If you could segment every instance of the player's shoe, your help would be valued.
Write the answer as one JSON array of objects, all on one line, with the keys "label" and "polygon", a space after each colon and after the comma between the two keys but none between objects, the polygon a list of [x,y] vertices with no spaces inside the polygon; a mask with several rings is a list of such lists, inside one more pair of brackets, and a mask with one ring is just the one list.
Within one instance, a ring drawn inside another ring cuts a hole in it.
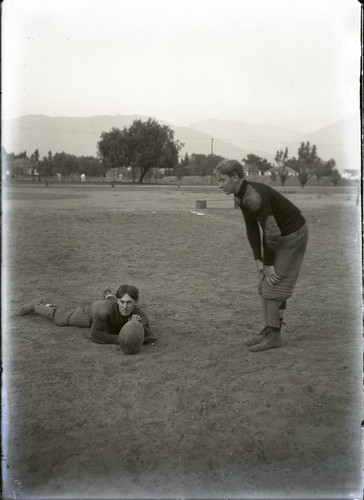
[{"label": "player's shoe", "polygon": [[34,307],[39,304],[43,304],[46,302],[44,298],[39,298],[27,303],[26,303],[22,305],[17,309],[15,313],[17,316],[21,316],[29,314],[33,312],[34,312]]},{"label": "player's shoe", "polygon": [[244,345],[248,347],[258,344],[263,341],[267,334],[269,330],[269,327],[265,327],[262,331],[257,334],[256,334],[251,338],[244,342]]},{"label": "player's shoe", "polygon": [[115,296],[111,289],[109,288],[108,288],[104,290],[103,291],[101,295],[101,299],[104,300],[107,298],[105,297],[112,295],[110,296]]},{"label": "player's shoe", "polygon": [[254,345],[248,349],[251,351],[254,352],[259,352],[268,350],[276,348],[282,347],[282,340],[281,336],[280,331],[274,331],[269,328],[268,329],[268,333],[267,331],[265,338],[258,344]]}]

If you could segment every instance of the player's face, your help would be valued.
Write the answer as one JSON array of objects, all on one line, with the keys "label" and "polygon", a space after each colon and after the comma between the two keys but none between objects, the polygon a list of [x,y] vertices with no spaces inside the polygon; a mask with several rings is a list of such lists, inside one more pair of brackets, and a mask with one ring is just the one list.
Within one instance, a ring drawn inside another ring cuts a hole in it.
[{"label": "player's face", "polygon": [[218,183],[219,183],[218,187],[223,190],[223,192],[227,195],[232,194],[237,192],[239,186],[238,182],[239,178],[237,175],[230,176],[225,174],[219,174],[217,177]]},{"label": "player's face", "polygon": [[120,311],[123,316],[127,316],[132,313],[133,310],[136,304],[136,301],[129,296],[129,294],[125,294],[119,299],[118,300],[118,306]]}]

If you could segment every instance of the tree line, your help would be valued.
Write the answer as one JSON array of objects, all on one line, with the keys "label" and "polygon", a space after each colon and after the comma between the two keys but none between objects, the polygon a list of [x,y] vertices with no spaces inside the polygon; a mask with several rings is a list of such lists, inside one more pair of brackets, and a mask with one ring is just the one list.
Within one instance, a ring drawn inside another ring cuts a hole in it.
[{"label": "tree line", "polygon": [[[63,152],[52,154],[52,150],[48,152],[47,156],[41,157],[37,148],[29,157],[25,151],[18,154],[8,153],[2,147],[2,163],[13,178],[19,178],[19,175],[24,175],[26,171],[30,170],[33,181],[37,180],[39,181],[48,179],[58,174],[62,177],[69,177],[73,180],[76,175],[84,174],[89,177],[96,177],[105,175],[104,167],[98,158],[91,156],[78,156]],[[22,162],[17,160],[25,160]]]},{"label": "tree line", "polygon": [[289,157],[288,147],[283,150],[277,150],[273,164],[264,159],[252,154],[248,154],[242,161],[249,175],[255,174],[264,175],[268,172],[273,181],[279,180],[283,187],[292,172],[297,177],[303,189],[306,184],[315,175],[318,181],[323,177],[329,178],[335,187],[338,184],[341,178],[339,171],[335,168],[336,164],[335,160],[331,159],[327,161],[320,159],[317,153],[317,147],[308,141],[300,144],[297,157]]},{"label": "tree line", "polygon": [[[22,163],[15,160],[29,160],[33,181],[37,173],[38,180],[45,179],[58,175],[74,179],[74,176],[83,174],[88,177],[105,177],[107,172],[116,168],[123,178],[141,183],[150,176],[152,171],[157,171],[160,175],[174,175],[179,180],[188,175],[211,176],[211,183],[215,167],[224,158],[218,155],[194,154],[179,156],[184,144],[174,138],[174,131],[166,125],[160,124],[150,117],[147,121],[135,120],[130,126],[119,129],[114,127],[108,132],[103,131],[97,144],[97,157],[89,156],[78,156],[62,152],[53,154],[50,150],[47,156],[40,158],[38,148],[28,157],[26,151],[19,154],[7,153],[2,147],[2,161],[9,169],[13,164],[13,177],[17,168],[22,169]],[[335,160],[324,161],[319,158],[316,145],[302,142],[295,157],[289,157],[288,147],[277,151],[273,163],[254,154],[249,154],[241,160],[248,175],[269,175],[273,181],[279,180],[283,187],[291,174],[296,175],[303,189],[312,176],[316,176],[319,181],[321,177],[329,177],[333,184],[337,185],[341,177],[335,166]]]}]

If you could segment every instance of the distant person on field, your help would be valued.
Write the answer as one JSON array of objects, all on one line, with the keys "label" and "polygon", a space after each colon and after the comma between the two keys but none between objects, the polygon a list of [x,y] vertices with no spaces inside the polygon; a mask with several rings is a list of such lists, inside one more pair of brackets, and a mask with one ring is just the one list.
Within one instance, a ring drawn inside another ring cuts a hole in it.
[{"label": "distant person on field", "polygon": [[282,346],[281,331],[287,299],[291,296],[297,280],[308,242],[308,230],[305,218],[294,204],[276,190],[265,184],[245,180],[243,166],[236,160],[224,160],[216,166],[215,174],[221,188],[226,195],[234,194],[236,203],[240,208],[244,217],[248,240],[252,250],[258,274],[258,292],[261,296],[264,322],[263,330],[245,343],[253,352],[263,351]]},{"label": "distant person on field", "polygon": [[55,325],[60,326],[75,326],[83,328],[91,328],[90,333],[90,338],[95,342],[103,344],[118,344],[118,335],[122,327],[129,321],[139,321],[142,325],[144,329],[144,340],[143,344],[148,344],[157,340],[151,335],[148,316],[137,304],[139,297],[139,291],[135,286],[124,284],[119,287],[115,295],[108,289],[103,292],[102,299],[94,302],[91,306],[68,308],[61,308],[54,305],[43,299],[36,299],[20,307],[16,314],[21,316],[33,313],[37,314],[52,320]]},{"label": "distant person on field", "polygon": [[85,182],[86,180],[86,176],[83,172],[80,177],[81,177],[81,182]]}]

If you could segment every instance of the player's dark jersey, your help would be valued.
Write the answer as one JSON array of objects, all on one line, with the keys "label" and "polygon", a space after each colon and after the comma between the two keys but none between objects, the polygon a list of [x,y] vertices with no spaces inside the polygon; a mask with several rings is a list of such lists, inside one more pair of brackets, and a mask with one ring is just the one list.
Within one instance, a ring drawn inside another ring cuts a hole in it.
[{"label": "player's dark jersey", "polygon": [[91,338],[96,341],[104,343],[117,343],[117,336],[122,328],[133,315],[139,315],[141,318],[141,324],[143,325],[145,337],[150,335],[149,319],[145,312],[137,305],[128,316],[123,316],[120,312],[116,298],[111,296],[104,300],[97,301],[92,304],[92,315]]},{"label": "player's dark jersey", "polygon": [[[263,247],[263,263],[266,265],[272,265],[274,260],[274,236],[270,237],[267,222],[268,217],[273,215],[278,227],[278,237],[287,235],[297,230],[305,224],[305,219],[298,208],[278,191],[262,183],[252,182],[244,180],[236,196],[236,200],[241,208],[245,220],[248,239],[252,249],[255,259],[262,259],[262,245]],[[259,224],[263,233],[263,242],[261,239]],[[260,201],[255,203],[256,198]]]}]

